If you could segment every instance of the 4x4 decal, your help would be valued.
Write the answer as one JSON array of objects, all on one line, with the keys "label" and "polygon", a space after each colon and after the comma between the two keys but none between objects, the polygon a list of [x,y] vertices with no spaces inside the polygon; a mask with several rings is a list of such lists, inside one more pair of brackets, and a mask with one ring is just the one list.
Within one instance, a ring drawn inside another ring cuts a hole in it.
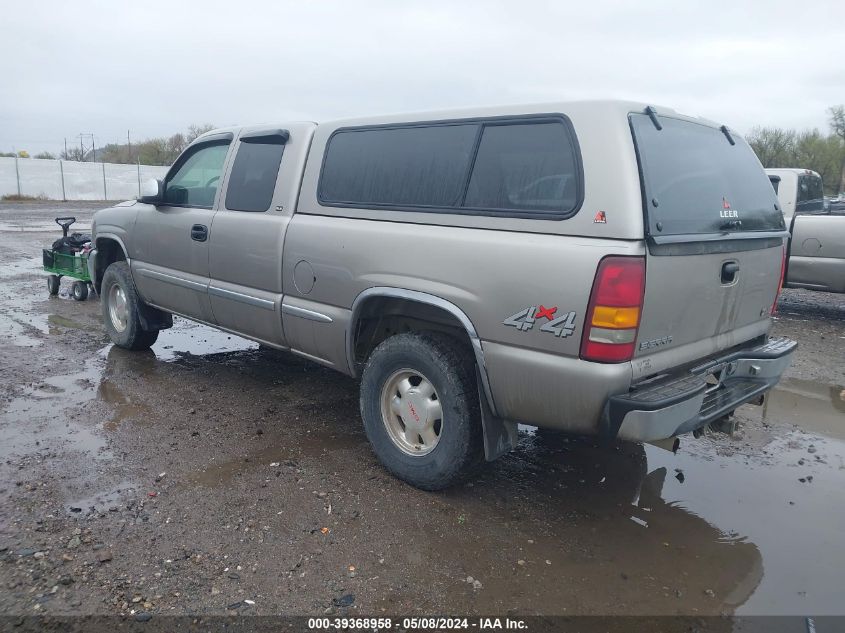
[{"label": "4x4 decal", "polygon": [[503,325],[514,327],[524,332],[532,329],[537,321],[541,319],[548,319],[540,327],[540,331],[551,333],[558,337],[568,337],[574,333],[576,313],[572,311],[555,318],[557,306],[547,308],[543,305],[527,307],[503,320]]}]

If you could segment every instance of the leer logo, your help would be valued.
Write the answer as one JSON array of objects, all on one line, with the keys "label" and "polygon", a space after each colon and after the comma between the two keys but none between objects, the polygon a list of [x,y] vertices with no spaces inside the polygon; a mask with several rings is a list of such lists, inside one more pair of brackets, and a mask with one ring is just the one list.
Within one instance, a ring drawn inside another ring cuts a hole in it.
[{"label": "leer logo", "polygon": [[607,223],[606,213],[605,212],[600,210],[596,214],[594,219],[594,223],[598,223],[605,224]]},{"label": "leer logo", "polygon": [[723,196],[722,209],[720,212],[720,217],[725,218],[738,218],[738,211],[731,209],[731,206],[728,200]]}]

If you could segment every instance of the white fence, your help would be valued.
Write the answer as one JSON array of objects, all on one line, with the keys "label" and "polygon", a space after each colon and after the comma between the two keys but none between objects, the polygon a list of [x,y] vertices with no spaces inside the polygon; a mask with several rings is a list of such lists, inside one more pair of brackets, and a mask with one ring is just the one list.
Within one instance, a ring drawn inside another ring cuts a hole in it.
[{"label": "white fence", "polygon": [[0,157],[0,195],[21,195],[60,200],[113,200],[130,199],[139,196],[141,184],[147,180],[163,178],[168,168],[160,166],[134,165],[4,157]]}]

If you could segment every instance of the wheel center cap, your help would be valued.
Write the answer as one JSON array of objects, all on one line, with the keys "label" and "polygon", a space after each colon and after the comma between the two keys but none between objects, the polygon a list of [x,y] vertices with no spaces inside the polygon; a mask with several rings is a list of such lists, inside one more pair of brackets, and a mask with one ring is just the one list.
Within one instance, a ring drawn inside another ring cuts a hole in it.
[{"label": "wheel center cap", "polygon": [[406,425],[410,426],[413,428],[423,428],[425,421],[424,404],[420,398],[412,395],[407,397],[405,405],[406,414],[405,419]]}]

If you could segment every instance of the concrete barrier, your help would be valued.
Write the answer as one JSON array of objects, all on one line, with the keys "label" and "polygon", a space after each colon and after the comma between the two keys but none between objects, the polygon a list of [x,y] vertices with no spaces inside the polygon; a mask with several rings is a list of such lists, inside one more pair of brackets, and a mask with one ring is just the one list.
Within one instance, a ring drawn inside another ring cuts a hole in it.
[{"label": "concrete barrier", "polygon": [[161,166],[134,165],[4,157],[0,157],[0,195],[18,195],[38,197],[54,200],[115,200],[135,198],[139,195],[141,184],[151,178],[162,179],[169,167]]}]

